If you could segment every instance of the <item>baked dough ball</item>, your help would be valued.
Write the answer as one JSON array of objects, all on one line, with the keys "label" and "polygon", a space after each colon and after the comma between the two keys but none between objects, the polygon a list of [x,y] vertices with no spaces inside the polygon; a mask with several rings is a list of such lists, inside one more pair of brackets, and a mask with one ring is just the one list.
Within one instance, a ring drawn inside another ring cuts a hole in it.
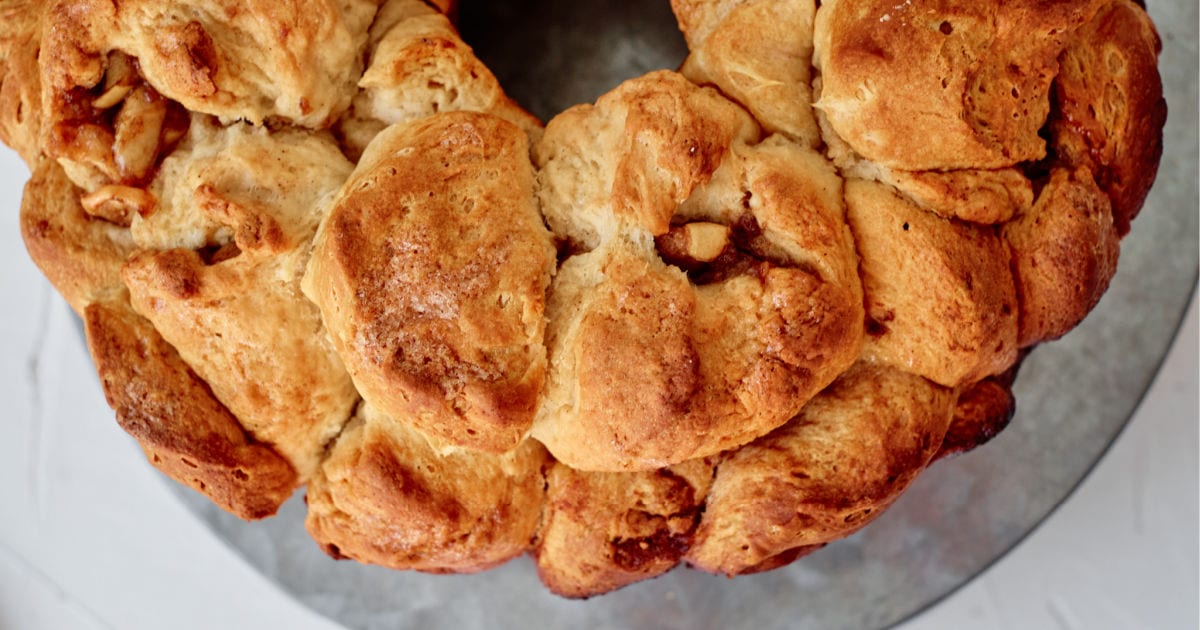
[{"label": "baked dough ball", "polygon": [[336,558],[349,558],[389,567],[439,573],[480,571],[502,563],[528,550],[536,533],[544,497],[543,467],[550,465],[544,449],[534,441],[526,441],[514,451],[500,455],[462,450],[442,454],[406,423],[390,417],[363,403],[353,421],[340,436],[309,485],[307,529],[326,552]]},{"label": "baked dough ball", "polygon": [[88,304],[83,315],[89,350],[95,363],[107,399],[123,429],[138,440],[151,463],[175,479],[210,497],[219,506],[243,518],[254,519],[269,516],[291,495],[297,481],[294,469],[281,455],[244,432],[239,422],[149,323],[130,309],[127,296],[118,294]]},{"label": "baked dough ball", "polygon": [[591,105],[577,105],[556,116],[550,123],[541,142],[535,146],[540,206],[550,228],[575,251],[591,251],[616,235],[620,229],[637,228],[655,237],[669,231],[676,208],[712,177],[734,142],[754,142],[761,134],[752,117],[712,89],[698,88],[676,72],[659,71],[625,82]]},{"label": "baked dough ball", "polygon": [[672,0],[672,5],[691,52],[680,72],[696,83],[716,85],[726,96],[742,105],[760,121],[766,131],[783,134],[800,143],[815,149],[822,142],[812,108],[811,72],[813,22],[817,5],[811,0],[780,1],[772,0]]},{"label": "baked dough ball", "polygon": [[41,114],[40,110],[41,82],[37,60],[41,35],[40,0],[13,0],[0,5],[0,78],[0,138],[5,144],[14,149],[31,168],[38,162],[41,151],[39,144]]},{"label": "baked dough ball", "polygon": [[142,0],[114,3],[101,0],[58,0],[43,7],[43,38],[39,60],[42,82],[42,145],[49,156],[61,161],[74,182],[90,193],[107,184],[142,186],[153,176],[153,167],[185,130],[188,111],[215,115],[227,124],[236,121],[287,123],[316,128],[328,126],[349,106],[375,4],[370,0],[304,2],[267,0],[248,2],[191,0],[169,4]]},{"label": "baked dough ball", "polygon": [[1162,128],[1167,114],[1157,63],[1161,43],[1145,10],[1129,1],[1116,1],[1107,4],[1078,32],[1060,60],[1060,74],[1056,77],[1054,97],[1059,113],[1050,122],[1054,151],[1070,166],[1085,166],[1093,175],[1098,185],[1111,200],[1114,225],[1121,236],[1128,232],[1130,223],[1141,208],[1154,179],[1162,152]]},{"label": "baked dough ball", "polygon": [[[126,0],[116,4],[105,0],[57,0],[46,8],[46,54],[40,58],[43,76],[48,78],[43,100],[53,111],[69,114],[56,122],[73,123],[71,114],[84,114],[94,99],[75,100],[103,83],[102,97],[108,97],[111,89],[121,84],[121,77],[112,77],[114,50],[136,58],[138,71],[155,91],[193,111],[214,115],[228,122],[241,119],[257,124],[272,118],[307,127],[325,127],[348,106],[355,81],[361,72],[361,55],[377,4],[371,0],[298,2],[294,0],[186,0],[169,3],[147,0]],[[69,134],[70,130],[62,127],[56,133]]]},{"label": "baked dough ball", "polygon": [[211,387],[215,395],[260,439],[276,446],[298,470],[302,482],[315,469],[325,446],[347,421],[358,396],[345,369],[325,337],[317,308],[301,294],[299,285],[308,257],[309,246],[321,218],[319,200],[334,191],[351,170],[330,136],[286,131],[273,133],[243,125],[219,127],[198,118],[183,145],[166,162],[151,189],[159,201],[150,214],[135,216],[132,234],[142,250],[133,255],[122,271],[135,310],[147,318]]},{"label": "baked dough ball", "polygon": [[1020,362],[1004,373],[986,378],[960,391],[954,409],[953,418],[935,458],[939,459],[966,452],[988,442],[1006,427],[1015,413],[1015,399],[1012,388]]},{"label": "baked dough ball", "polygon": [[1045,157],[1047,144],[1039,134],[1049,115],[1051,82],[1058,72],[1058,60],[1073,32],[1090,19],[1102,1],[1092,0],[1048,4],[1029,0],[989,3],[956,2],[952,0],[896,3],[892,0],[838,0],[823,2],[815,23],[815,62],[823,81],[817,106],[827,116],[833,129],[862,156],[892,168],[923,170],[998,168]]},{"label": "baked dough ball", "polygon": [[845,227],[839,181],[830,165],[816,154],[781,138],[750,147],[756,130],[743,113],[711,91],[695,87],[676,74],[662,72],[627,82],[592,105],[573,108],[550,123],[538,151],[540,197],[550,226],[581,253],[568,257],[555,278],[548,301],[550,372],[546,398],[532,433],[563,463],[581,470],[647,470],[713,454],[745,443],[780,425],[855,360],[861,340],[861,296],[851,238]]},{"label": "baked dough ball", "polygon": [[240,251],[272,255],[303,248],[311,241],[324,215],[317,203],[338,188],[354,168],[342,155],[330,133],[316,134],[287,128],[276,131],[244,124],[222,126],[209,117],[195,117],[176,150],[163,159],[147,189],[154,200],[153,204],[130,215],[130,231],[141,248],[153,249],[216,249],[232,244]]},{"label": "baked dough ball", "polygon": [[128,231],[103,219],[89,216],[79,202],[79,193],[56,162],[43,159],[27,185],[21,213],[21,231],[31,256],[84,322],[88,345],[107,399],[123,429],[138,440],[152,464],[179,481],[208,496],[219,506],[245,519],[270,516],[289,497],[298,480],[292,466],[271,447],[248,435],[235,417],[150,323],[132,310],[120,276],[123,263],[136,247]]},{"label": "baked dough ball", "polygon": [[832,386],[814,398],[795,419],[774,432],[738,450],[719,464],[696,535],[685,560],[700,569],[731,575],[742,573],[793,549],[824,544],[856,532],[888,507],[937,453],[951,420],[955,393],[919,377],[895,369],[860,363],[846,372]]},{"label": "baked dough ball", "polygon": [[452,112],[392,127],[375,137],[353,173],[330,204],[329,215],[316,242],[306,281],[306,294],[319,306],[334,343],[364,397],[384,413],[404,420],[437,441],[497,453],[514,449],[527,434],[538,405],[546,370],[544,297],[555,260],[554,247],[534,204],[533,175],[525,133],[511,123],[487,114]]},{"label": "baked dough ball", "polygon": [[1022,347],[1057,338],[1074,328],[1099,301],[1115,272],[1119,250],[1119,238],[1110,201],[1085,168],[1076,170],[1054,169],[1034,206],[1004,226],[1002,233],[1013,252],[1013,268],[1020,299],[1018,344]]},{"label": "baked dough ball", "polygon": [[816,24],[816,60],[822,86],[817,106],[829,120],[830,128],[858,153],[887,167],[911,170],[997,168],[1046,158],[1048,137],[1053,159],[1072,167],[1086,167],[1111,200],[1118,234],[1126,234],[1150,187],[1162,152],[1162,127],[1167,113],[1156,62],[1161,43],[1144,9],[1127,0],[1084,0],[1050,6],[1027,1],[988,5],[944,1],[898,5],[880,0],[838,0],[824,3]]},{"label": "baked dough ball", "polygon": [[381,8],[371,29],[367,68],[358,83],[359,91],[353,101],[349,115],[340,122],[339,130],[349,154],[356,159],[375,135],[389,125],[412,121],[441,112],[468,111],[491,113],[514,123],[535,138],[540,134],[540,123],[506,96],[491,71],[479,61],[445,16],[435,12],[421,0],[389,0]]},{"label": "baked dough ball", "polygon": [[582,597],[611,590],[665,573],[677,565],[690,545],[715,469],[715,462],[701,459],[654,471],[625,473],[578,471],[562,464],[554,464],[546,477],[547,496],[535,554],[540,579],[556,594],[571,597]]},{"label": "baked dough ball", "polygon": [[1004,371],[1016,360],[1018,320],[1017,296],[1006,246],[992,229],[943,218],[921,210],[880,183],[849,179],[845,185],[849,221],[860,254],[867,313],[865,356],[870,360],[907,370],[950,388]]},{"label": "baked dough ball", "polygon": [[20,212],[21,233],[29,255],[75,312],[81,316],[89,303],[111,293],[120,293],[123,287],[120,272],[123,261],[135,250],[133,240],[128,231],[103,219],[89,215],[80,202],[79,191],[67,177],[60,165],[50,160],[42,160],[35,169],[26,185]]}]

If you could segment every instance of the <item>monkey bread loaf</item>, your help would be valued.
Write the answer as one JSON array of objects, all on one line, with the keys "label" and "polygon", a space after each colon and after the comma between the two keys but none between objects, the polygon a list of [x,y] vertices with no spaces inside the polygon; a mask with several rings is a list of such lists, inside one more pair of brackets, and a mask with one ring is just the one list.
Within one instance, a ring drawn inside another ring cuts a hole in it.
[{"label": "monkey bread loaf", "polygon": [[311,536],[332,557],[426,572],[476,572],[530,552],[546,587],[566,597],[587,597],[664,573],[679,564],[730,576],[774,569],[864,526],[886,509],[931,462],[980,445],[1004,427],[1013,412],[1012,384],[1021,356],[1074,328],[1099,301],[1115,271],[1120,245],[1156,176],[1166,113],[1157,67],[1159,39],[1143,8],[1131,0],[970,2],[959,0],[671,0],[690,53],[679,70],[646,73],[542,123],[515,103],[455,30],[453,1],[18,0],[0,6],[0,135],[30,166],[19,223],[29,254],[81,319],[108,403],[155,467],[244,519],[266,518],[303,486]]}]

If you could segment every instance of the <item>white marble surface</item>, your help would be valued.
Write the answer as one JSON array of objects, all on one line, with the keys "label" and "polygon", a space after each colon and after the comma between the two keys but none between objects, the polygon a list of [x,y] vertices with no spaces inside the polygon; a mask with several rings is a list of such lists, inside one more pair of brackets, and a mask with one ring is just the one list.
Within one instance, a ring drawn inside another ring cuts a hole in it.
[{"label": "white marble surface", "polygon": [[[332,629],[338,626],[308,611],[251,569],[182,506],[112,419],[68,309],[28,260],[18,234],[16,204],[10,193],[0,200],[0,295],[6,296],[0,312],[0,398],[8,408],[7,433],[0,450],[0,629],[188,629],[281,627],[301,630]],[[1190,628],[1198,627],[1197,538],[1198,470],[1197,318],[1195,303],[1165,368],[1132,423],[1078,492],[1012,553],[960,592],[903,626],[905,630],[970,627],[983,629]],[[0,191],[15,191],[28,173],[10,152],[0,153]]]}]

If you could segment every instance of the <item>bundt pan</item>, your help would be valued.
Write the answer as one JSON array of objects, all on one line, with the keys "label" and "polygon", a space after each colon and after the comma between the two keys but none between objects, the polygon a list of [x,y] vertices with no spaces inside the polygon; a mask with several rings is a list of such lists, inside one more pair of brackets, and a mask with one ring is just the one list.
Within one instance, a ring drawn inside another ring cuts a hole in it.
[{"label": "bundt pan", "polygon": [[[549,625],[871,627],[892,624],[958,587],[1018,541],[1072,490],[1119,432],[1164,354],[1195,277],[1195,152],[1170,143],[1195,128],[1195,83],[1170,29],[1195,24],[1195,6],[1149,7],[1167,44],[1158,63],[1173,116],[1157,185],[1148,198],[1165,114],[1153,74],[1157,39],[1132,2],[1075,2],[1075,10],[1010,11],[1000,23],[1009,41],[964,79],[918,63],[895,65],[853,36],[884,41],[908,21],[904,4],[874,20],[827,2],[817,16],[816,79],[778,74],[780,25],[813,19],[789,3],[460,3],[451,12],[480,66],[441,18],[417,2],[390,1],[376,18],[364,62],[368,70],[352,103],[341,103],[337,76],[321,76],[321,66],[271,76],[282,87],[274,103],[221,100],[245,87],[251,95],[261,70],[245,69],[244,83],[211,72],[222,47],[201,30],[169,27],[150,37],[132,27],[105,53],[102,72],[88,64],[95,26],[83,12],[60,19],[56,32],[83,53],[42,64],[51,68],[38,97],[51,113],[36,140],[20,125],[5,128],[7,140],[29,158],[41,141],[58,160],[39,166],[28,189],[21,223],[31,254],[81,316],[111,405],[154,465],[208,497],[181,488],[181,497],[257,567],[307,604],[353,627],[513,625],[535,613]],[[973,56],[983,8],[961,7],[905,46]],[[407,83],[431,42],[467,51],[439,68],[462,84]],[[238,177],[271,158],[291,165],[254,184],[280,196],[285,216]],[[414,120],[403,90],[426,90],[436,116],[388,128],[390,116]],[[930,125],[911,113],[960,108],[976,117]],[[433,172],[467,162],[452,187],[428,188]],[[138,47],[165,38],[197,53],[188,58]],[[345,54],[334,25],[322,53],[333,65]],[[820,116],[797,116],[787,99],[818,99]],[[403,248],[432,244],[444,257],[432,266]],[[155,120],[158,149],[128,119]],[[445,199],[471,198],[461,216],[445,215]],[[306,376],[245,384],[272,369]],[[702,331],[718,341],[709,348],[677,340]],[[191,121],[175,101],[221,117]],[[1054,66],[1058,74],[1023,75],[1020,64]],[[932,295],[954,315],[923,316]],[[798,201],[811,211],[798,223],[784,209]],[[219,340],[242,334],[253,342],[231,350]],[[451,328],[429,313],[452,304]],[[381,571],[342,558],[427,573]],[[30,66],[9,52],[10,74]],[[329,97],[288,101],[289,90]],[[545,594],[585,597],[614,591],[580,603]]]}]

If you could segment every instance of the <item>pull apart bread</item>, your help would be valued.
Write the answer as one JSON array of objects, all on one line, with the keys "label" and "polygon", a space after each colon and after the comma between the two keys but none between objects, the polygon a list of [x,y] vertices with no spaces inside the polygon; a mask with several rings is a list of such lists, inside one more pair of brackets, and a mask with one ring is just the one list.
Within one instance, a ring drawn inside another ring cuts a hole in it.
[{"label": "pull apart bread", "polygon": [[1129,0],[979,3],[956,0],[672,0],[691,53],[679,72],[651,72],[542,124],[511,101],[446,18],[452,4],[417,1],[56,0],[0,6],[0,136],[31,166],[19,222],[29,253],[85,323],[88,344],[116,419],[161,470],[245,519],[269,516],[299,487],[307,486],[308,530],[329,555],[401,569],[473,573],[531,551],[545,585],[566,597],[590,596],[666,572],[681,562],[726,576],[774,569],[862,527],[882,512],[934,459],[974,448],[1001,430],[1013,412],[1011,384],[1025,352],[1072,329],[1099,300],[1115,270],[1119,246],[1156,175],[1165,109],[1156,63],[1160,42],[1143,9]]}]

